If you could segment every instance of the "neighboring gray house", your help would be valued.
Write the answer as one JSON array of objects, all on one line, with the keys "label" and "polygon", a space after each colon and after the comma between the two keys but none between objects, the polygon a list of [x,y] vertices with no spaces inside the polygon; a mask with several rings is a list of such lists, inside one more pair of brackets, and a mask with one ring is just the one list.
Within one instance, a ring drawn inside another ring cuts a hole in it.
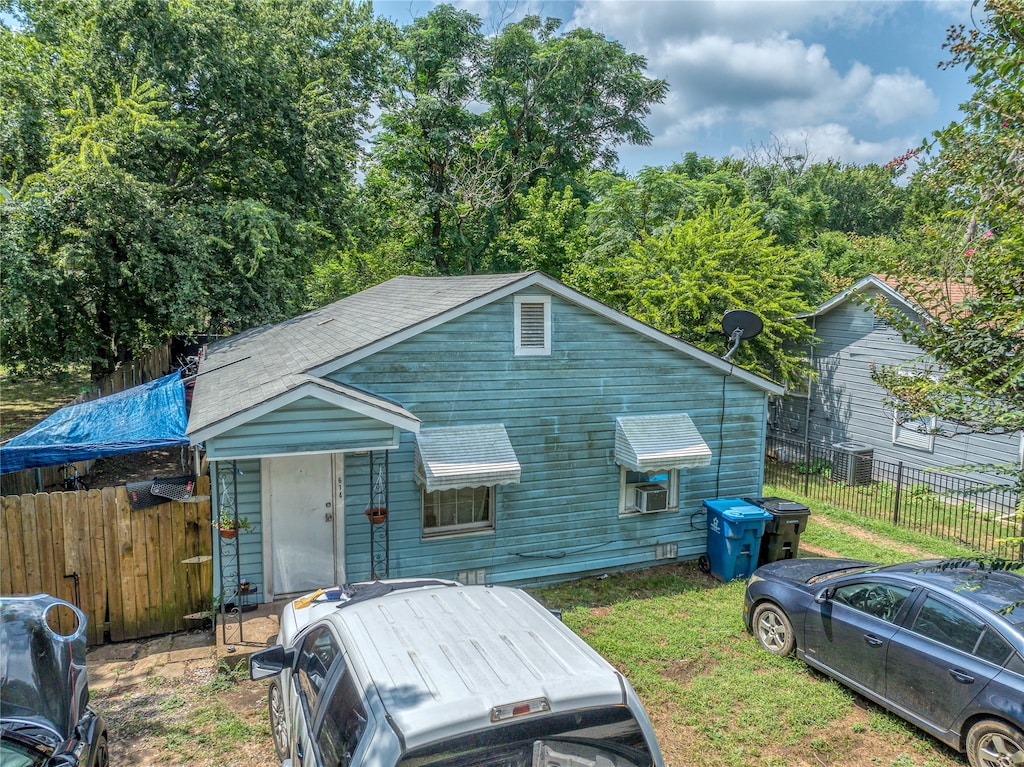
[{"label": "neighboring gray house", "polygon": [[[247,517],[251,529],[216,547],[226,599],[235,580],[247,581],[261,600],[329,584],[378,577],[437,576],[473,583],[536,583],[697,557],[707,549],[703,499],[757,495],[761,493],[769,395],[782,393],[782,387],[611,309],[538,272],[457,277],[399,277],[280,324],[250,330],[211,345],[200,366],[187,430],[193,443],[203,445],[210,464],[215,507]],[[365,512],[386,509],[384,521],[374,525]]]},{"label": "neighboring gray house", "polygon": [[[788,391],[784,398],[774,401],[770,415],[770,435],[784,440],[801,441],[808,437],[812,443],[830,447],[839,444],[857,451],[859,446],[871,449],[873,459],[924,469],[980,464],[1020,463],[1024,458],[1021,435],[994,435],[962,434],[952,437],[937,436],[933,430],[954,433],[952,424],[936,423],[934,418],[915,423],[884,403],[885,393],[870,377],[872,365],[904,366],[909,371],[922,363],[922,349],[903,341],[900,334],[874,313],[870,300],[881,296],[892,306],[921,322],[929,320],[927,313],[899,291],[896,281],[871,274],[804,316],[812,326],[817,342],[807,351],[818,379],[810,381],[803,392]],[[963,298],[964,286],[945,286],[955,303]],[[987,478],[961,469],[952,473],[977,479]]]}]

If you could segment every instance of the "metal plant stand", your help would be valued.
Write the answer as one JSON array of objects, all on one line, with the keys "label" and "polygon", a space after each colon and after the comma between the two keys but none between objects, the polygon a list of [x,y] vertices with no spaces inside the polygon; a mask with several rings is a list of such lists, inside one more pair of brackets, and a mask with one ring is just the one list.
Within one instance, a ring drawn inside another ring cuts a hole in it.
[{"label": "metal plant stand", "polygon": [[389,524],[388,499],[389,455],[388,451],[370,453],[370,483],[371,491],[369,503],[366,513],[370,524],[370,580],[376,580],[389,577]]},{"label": "metal plant stand", "polygon": [[238,470],[236,461],[230,463],[218,462],[216,471],[218,492],[217,496],[218,508],[215,514],[215,519],[219,519],[222,512],[227,511],[234,518],[234,534],[227,538],[222,532],[218,537],[218,556],[220,586],[219,601],[223,641],[227,646],[227,624],[229,619],[238,625],[238,643],[243,641],[242,629],[243,625],[241,597],[240,545],[238,537],[239,519],[237,504],[238,489],[237,484]]}]

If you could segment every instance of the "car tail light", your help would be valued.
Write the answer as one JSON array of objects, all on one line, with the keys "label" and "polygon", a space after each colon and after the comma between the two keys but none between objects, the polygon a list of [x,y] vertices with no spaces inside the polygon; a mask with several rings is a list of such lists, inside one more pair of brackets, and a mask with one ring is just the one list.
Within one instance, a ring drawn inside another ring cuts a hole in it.
[{"label": "car tail light", "polygon": [[490,719],[493,723],[506,720],[521,716],[550,711],[550,704],[544,697],[496,706],[492,708]]}]

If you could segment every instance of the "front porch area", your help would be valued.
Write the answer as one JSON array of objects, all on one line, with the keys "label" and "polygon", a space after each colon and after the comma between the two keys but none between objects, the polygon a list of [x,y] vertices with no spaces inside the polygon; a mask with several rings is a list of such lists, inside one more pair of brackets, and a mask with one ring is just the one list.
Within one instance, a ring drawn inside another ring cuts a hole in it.
[{"label": "front porch area", "polygon": [[243,663],[247,664],[250,655],[273,644],[279,631],[279,620],[282,609],[291,599],[283,599],[278,601],[256,604],[255,608],[241,613],[216,613],[214,625],[214,635],[218,665],[222,662],[234,669]]}]

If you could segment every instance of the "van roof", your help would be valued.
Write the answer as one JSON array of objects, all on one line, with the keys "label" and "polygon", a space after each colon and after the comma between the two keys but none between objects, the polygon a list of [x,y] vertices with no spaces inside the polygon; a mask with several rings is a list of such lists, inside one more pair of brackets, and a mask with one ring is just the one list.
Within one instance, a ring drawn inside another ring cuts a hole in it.
[{"label": "van roof", "polygon": [[497,586],[439,585],[398,591],[367,601],[355,601],[328,613],[346,639],[358,677],[361,671],[374,683],[385,707],[410,748],[491,725],[491,709],[496,706],[544,697],[555,712],[589,706],[622,704],[626,700],[623,685],[613,667],[544,607],[520,589]]}]

